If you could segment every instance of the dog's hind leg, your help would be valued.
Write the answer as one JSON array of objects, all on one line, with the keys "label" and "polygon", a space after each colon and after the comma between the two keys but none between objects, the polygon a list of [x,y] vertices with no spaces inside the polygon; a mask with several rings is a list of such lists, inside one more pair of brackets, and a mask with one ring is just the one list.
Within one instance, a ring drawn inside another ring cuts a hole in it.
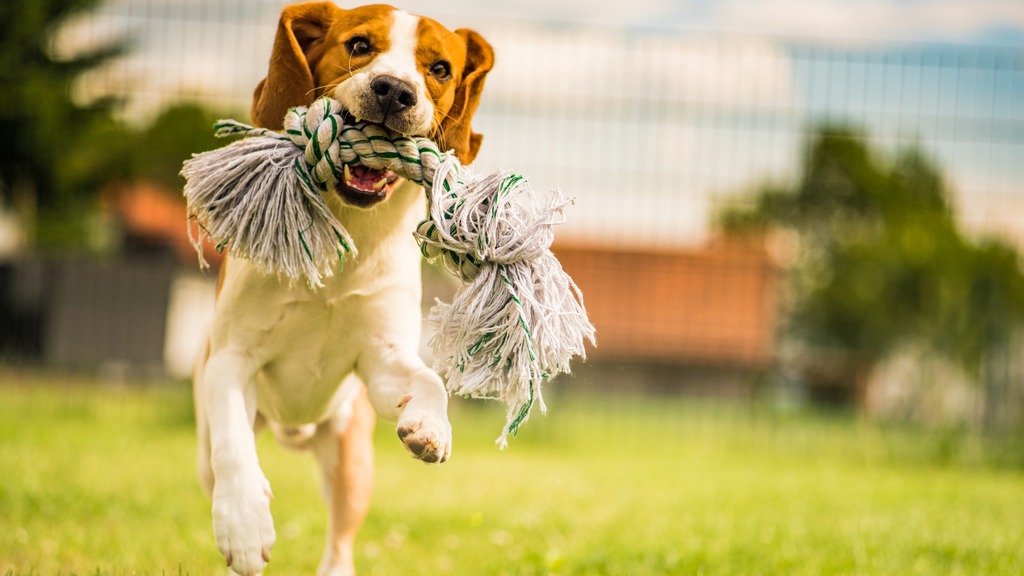
[{"label": "dog's hind leg", "polygon": [[357,389],[352,398],[344,402],[329,420],[319,425],[312,441],[312,447],[323,473],[322,489],[328,512],[328,532],[325,552],[317,574],[321,576],[351,576],[355,574],[353,549],[355,536],[369,509],[374,479],[373,435],[376,417],[363,386],[355,376],[349,376],[342,389],[355,385]]}]

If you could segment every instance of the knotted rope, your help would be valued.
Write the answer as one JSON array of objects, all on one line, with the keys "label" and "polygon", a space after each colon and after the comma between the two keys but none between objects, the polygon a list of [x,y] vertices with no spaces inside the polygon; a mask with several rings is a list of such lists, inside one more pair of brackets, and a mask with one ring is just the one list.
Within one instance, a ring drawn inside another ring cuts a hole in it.
[{"label": "knotted rope", "polygon": [[464,282],[450,305],[439,301],[426,320],[438,330],[431,340],[435,371],[446,377],[449,393],[504,400],[508,407],[507,422],[497,442],[505,448],[507,433],[516,434],[535,401],[546,411],[540,391],[543,381],[568,370],[574,354],[585,358],[584,338],[594,342],[594,330],[584,310],[582,294],[550,251],[554,226],[564,221],[562,210],[570,202],[557,190],[541,202],[524,177],[505,172],[476,177],[450,153],[442,154],[429,138],[394,136],[380,125],[364,122],[345,124],[345,110],[335,101],[324,97],[305,108],[292,108],[285,117],[283,134],[227,120],[215,124],[217,136],[241,135],[247,137],[220,149],[193,156],[182,169],[189,214],[199,222],[202,232],[192,240],[204,265],[199,242],[205,234],[234,256],[251,260],[264,272],[305,279],[315,287],[349,256],[356,256],[356,247],[321,195],[343,179],[344,166],[362,164],[373,169],[389,170],[424,187],[429,203],[428,216],[414,233],[427,260],[441,259],[445,269]]}]

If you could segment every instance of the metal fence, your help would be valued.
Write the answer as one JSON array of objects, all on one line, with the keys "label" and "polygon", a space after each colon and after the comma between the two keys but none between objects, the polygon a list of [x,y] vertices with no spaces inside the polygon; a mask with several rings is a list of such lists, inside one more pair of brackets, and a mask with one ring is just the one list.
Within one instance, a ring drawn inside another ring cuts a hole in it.
[{"label": "metal fence", "polygon": [[[915,145],[941,170],[961,223],[975,236],[998,235],[1024,247],[1024,50],[1014,47],[802,38],[496,18],[444,11],[430,14],[450,28],[466,26],[476,29],[493,44],[497,59],[472,126],[486,137],[476,165],[479,172],[508,167],[529,176],[537,189],[559,188],[577,200],[558,236],[558,244],[587,252],[574,261],[591,261],[599,249],[628,259],[639,253],[704,254],[709,262],[742,262],[753,271],[764,268],[745,257],[707,257],[716,241],[716,218],[724,207],[747,204],[754,190],[767,184],[790,186],[800,179],[806,145],[822,125],[851,127],[883,154]],[[112,0],[65,27],[54,46],[59,54],[125,36],[133,42],[129,55],[82,79],[75,91],[84,101],[108,93],[125,98],[121,114],[130,122],[145,123],[169,103],[194,100],[222,113],[245,118],[254,86],[265,76],[279,12],[287,2],[242,0],[187,2],[172,0]],[[773,329],[762,322],[777,319],[775,294],[743,294],[735,285],[743,273],[729,264],[690,267],[701,271],[654,275],[674,280],[647,292],[615,267],[579,271],[598,282],[619,282],[623,288],[597,305],[614,317],[616,302],[641,298],[698,298],[687,305],[714,331],[720,323],[710,316],[736,309],[724,295],[771,309],[727,317],[753,318],[757,327],[734,326],[736,334],[762,334],[763,340],[749,344],[770,357]],[[684,348],[697,350],[713,341],[709,333],[652,324],[687,320],[651,313],[652,333],[676,334]],[[721,350],[740,349],[724,341],[704,359],[686,355],[686,363],[727,366],[737,360]],[[767,277],[749,289],[775,292],[777,282]],[[673,292],[682,283],[701,288]],[[685,261],[673,257],[643,261]]]},{"label": "metal fence", "polygon": [[[808,133],[825,122],[857,128],[884,150],[917,144],[943,169],[965,221],[975,232],[997,232],[1024,241],[1020,193],[1024,186],[1024,51],[1013,47],[861,41],[724,34],[665,29],[625,29],[558,22],[501,19],[449,13],[433,14],[448,27],[473,26],[491,42],[498,56],[473,126],[487,138],[477,164],[483,171],[505,166],[530,176],[539,189],[558,187],[579,199],[563,236],[603,244],[673,247],[696,245],[708,238],[716,205],[737,200],[760,182],[790,182],[797,176]],[[58,44],[61,50],[125,35],[134,40],[132,55],[83,80],[79,90],[84,98],[109,92],[126,98],[125,115],[136,120],[150,117],[170,101],[197,100],[223,112],[245,116],[255,84],[265,75],[279,10],[289,2],[236,0],[205,2],[111,0],[96,13],[71,25]]]}]

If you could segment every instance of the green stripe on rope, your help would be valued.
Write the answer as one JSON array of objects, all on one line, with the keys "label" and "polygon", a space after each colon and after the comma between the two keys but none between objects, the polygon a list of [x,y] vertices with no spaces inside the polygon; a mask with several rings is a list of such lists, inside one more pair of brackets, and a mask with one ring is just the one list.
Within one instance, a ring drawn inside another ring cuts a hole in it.
[{"label": "green stripe on rope", "polygon": [[509,424],[508,429],[512,433],[514,438],[517,437],[518,431],[521,425],[527,418],[534,402],[534,383],[531,379],[529,386],[529,400],[520,409],[514,420]]}]

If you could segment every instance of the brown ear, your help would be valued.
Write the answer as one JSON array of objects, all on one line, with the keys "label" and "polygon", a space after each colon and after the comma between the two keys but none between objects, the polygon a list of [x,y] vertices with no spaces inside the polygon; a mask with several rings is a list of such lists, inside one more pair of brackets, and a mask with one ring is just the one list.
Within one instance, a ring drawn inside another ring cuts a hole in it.
[{"label": "brown ear", "polygon": [[453,150],[463,165],[472,163],[478,153],[483,136],[471,131],[471,120],[478,106],[487,73],[492,69],[494,62],[493,50],[487,41],[477,33],[468,29],[459,29],[454,32],[464,39],[467,46],[466,62],[453,104],[446,118],[441,122],[438,143],[441,151]]},{"label": "brown ear", "polygon": [[267,77],[259,83],[255,90],[250,115],[253,125],[278,130],[283,127],[283,120],[288,108],[310,104],[315,99],[314,70],[323,55],[325,38],[331,22],[340,9],[330,2],[310,2],[286,7],[281,15],[272,53]]}]

